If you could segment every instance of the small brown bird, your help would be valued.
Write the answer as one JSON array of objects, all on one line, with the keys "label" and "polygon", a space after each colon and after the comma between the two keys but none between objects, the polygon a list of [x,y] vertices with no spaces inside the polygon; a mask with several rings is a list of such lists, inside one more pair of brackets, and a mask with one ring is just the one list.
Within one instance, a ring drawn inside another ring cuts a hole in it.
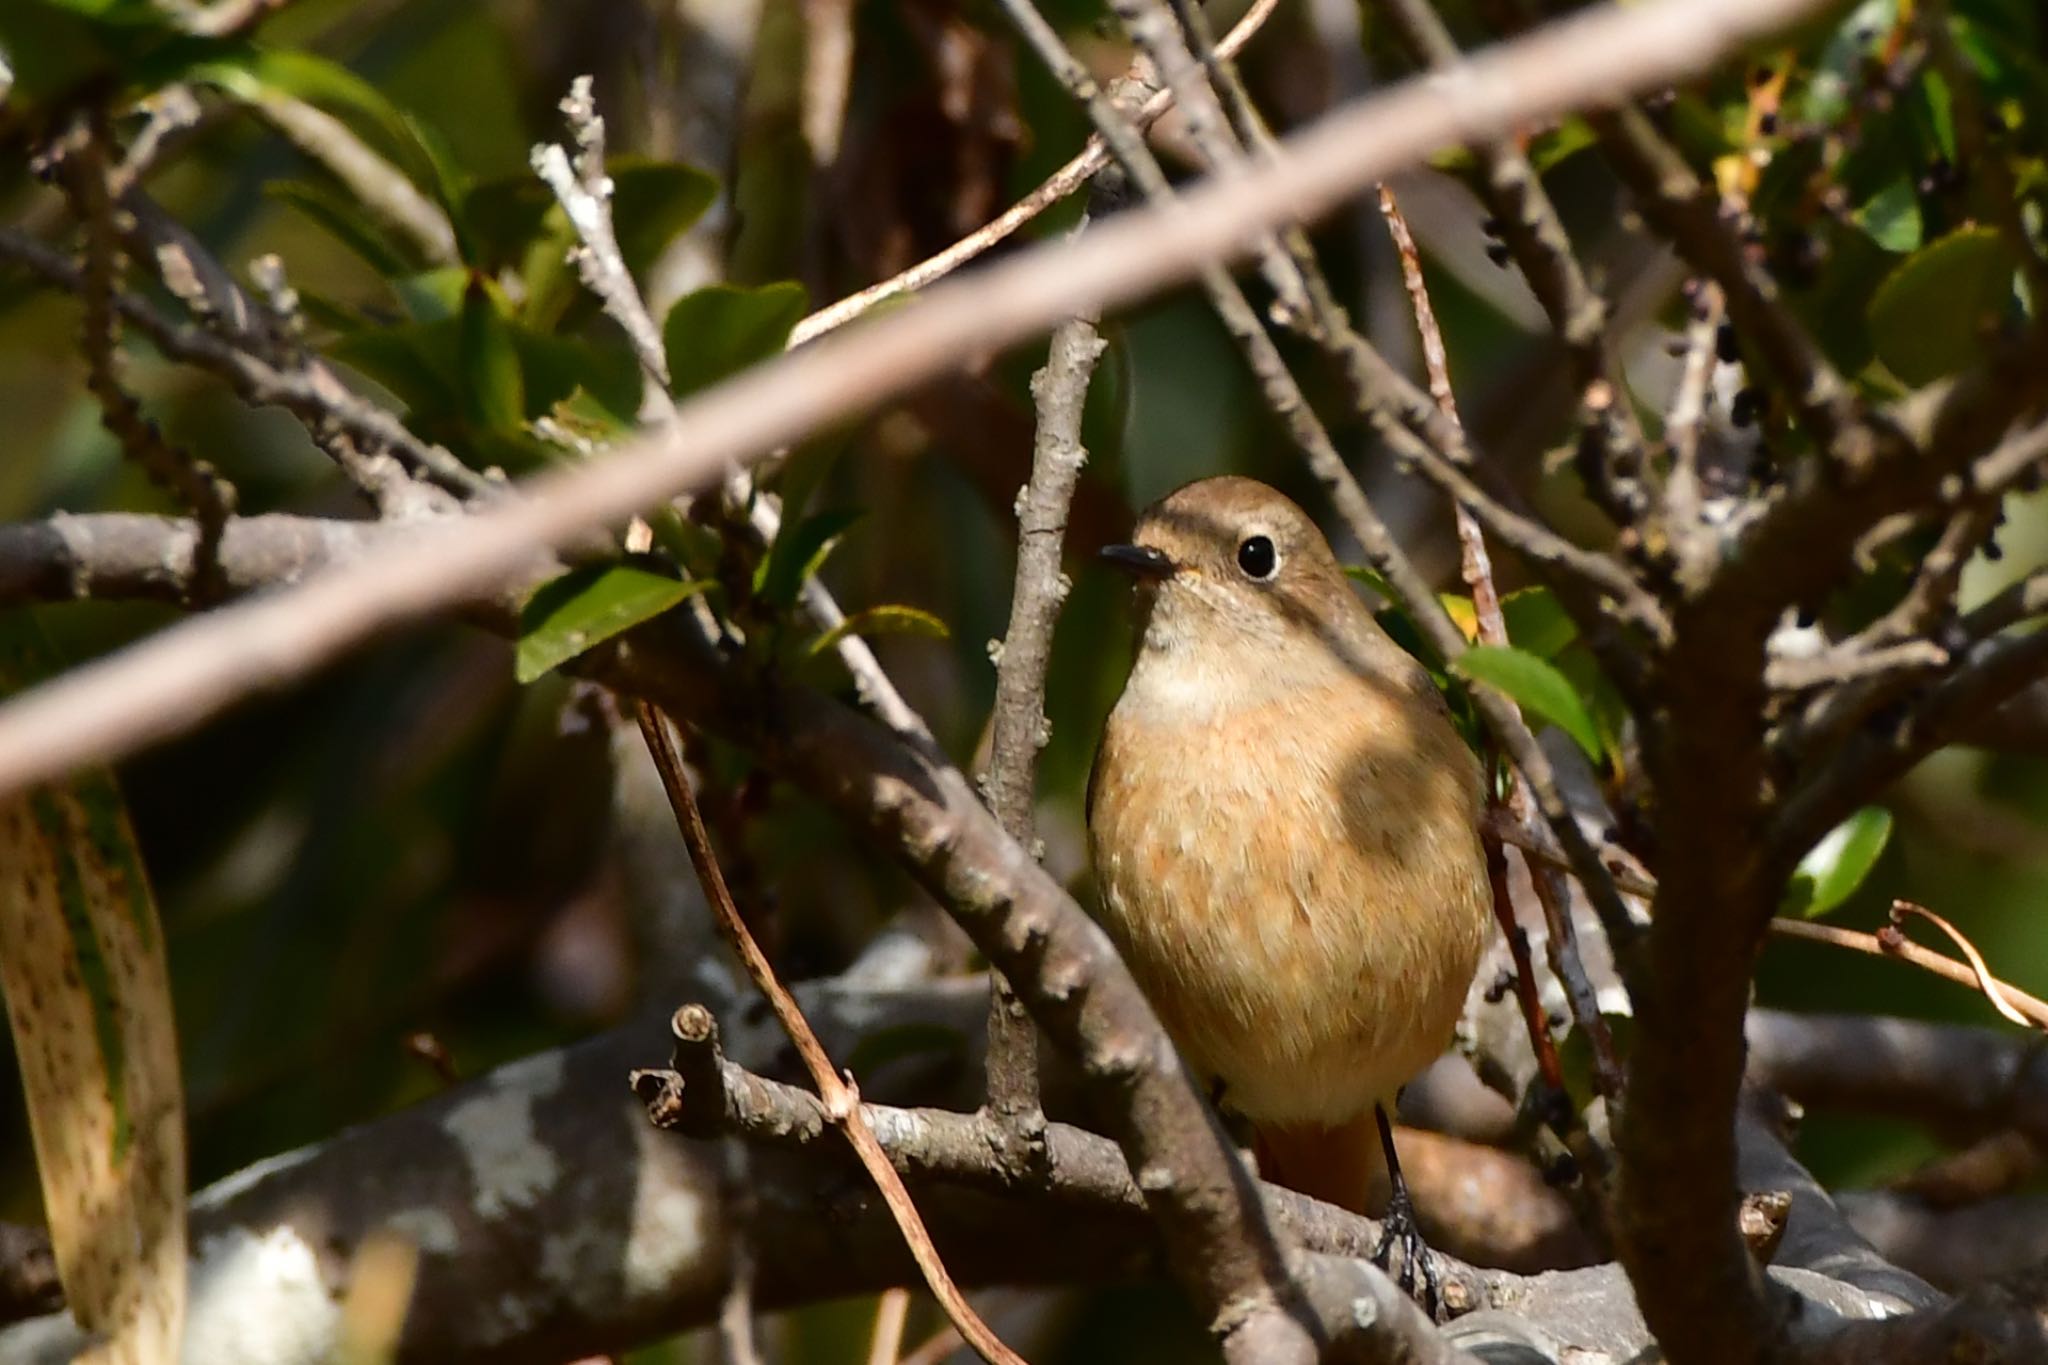
[{"label": "small brown bird", "polygon": [[1264,1175],[1362,1213],[1384,1173],[1391,1181],[1390,1234],[1405,1243],[1404,1278],[1422,1254],[1406,1202],[1386,1116],[1399,1089],[1446,1049],[1493,921],[1480,834],[1482,773],[1423,668],[1380,629],[1309,516],[1277,490],[1245,478],[1213,478],[1184,487],[1142,513],[1130,543],[1101,552],[1136,577],[1141,639],[1129,680],[1106,725],[1090,782],[1088,824],[1105,925],[1190,1066],[1220,1089],[1220,1103],[1251,1122]]}]

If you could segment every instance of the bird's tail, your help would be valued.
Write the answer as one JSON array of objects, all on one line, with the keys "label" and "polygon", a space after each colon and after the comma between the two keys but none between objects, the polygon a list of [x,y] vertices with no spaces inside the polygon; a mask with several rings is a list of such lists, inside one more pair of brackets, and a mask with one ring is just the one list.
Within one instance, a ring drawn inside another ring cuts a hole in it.
[{"label": "bird's tail", "polygon": [[1374,1114],[1369,1108],[1359,1117],[1338,1126],[1254,1124],[1254,1150],[1261,1177],[1357,1213],[1370,1214],[1386,1205],[1389,1189],[1387,1170]]}]

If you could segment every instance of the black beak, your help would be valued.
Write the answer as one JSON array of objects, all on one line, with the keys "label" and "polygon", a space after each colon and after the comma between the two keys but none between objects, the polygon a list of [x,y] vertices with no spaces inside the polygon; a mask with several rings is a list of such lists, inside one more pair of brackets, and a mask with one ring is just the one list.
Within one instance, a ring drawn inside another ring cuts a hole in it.
[{"label": "black beak", "polygon": [[1101,548],[1100,557],[1141,579],[1156,581],[1169,577],[1177,570],[1177,565],[1161,551],[1151,547],[1126,544],[1112,544]]}]

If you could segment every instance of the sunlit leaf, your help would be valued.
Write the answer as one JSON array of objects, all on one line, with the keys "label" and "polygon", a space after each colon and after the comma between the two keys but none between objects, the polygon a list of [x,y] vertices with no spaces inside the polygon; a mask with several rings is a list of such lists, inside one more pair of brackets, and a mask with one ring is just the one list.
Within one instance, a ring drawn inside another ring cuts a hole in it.
[{"label": "sunlit leaf", "polygon": [[408,315],[417,323],[430,323],[455,318],[461,314],[473,274],[466,268],[459,265],[422,271],[390,280],[390,286]]},{"label": "sunlit leaf", "polygon": [[712,285],[684,297],[672,307],[663,325],[663,341],[670,371],[672,387],[677,396],[688,396],[784,350],[791,328],[807,313],[807,292],[796,282],[780,282],[752,289],[728,285]]},{"label": "sunlit leaf", "polygon": [[1595,723],[1575,689],[1559,669],[1540,657],[1511,646],[1475,646],[1465,652],[1453,663],[1453,671],[1471,680],[1493,685],[1525,710],[1566,731],[1596,763],[1604,751]]},{"label": "sunlit leaf", "polygon": [[1980,226],[1962,228],[1916,251],[1884,280],[1870,304],[1870,323],[1877,354],[1898,378],[1910,385],[1926,384],[1967,366],[1984,354],[1986,331],[1995,325],[2011,303],[2013,265],[2007,249],[1995,229]]},{"label": "sunlit leaf", "polygon": [[1508,593],[1500,602],[1510,644],[1545,659],[1553,658],[1578,637],[1577,625],[1548,588],[1534,587]]},{"label": "sunlit leaf", "polygon": [[1923,227],[1918,197],[1913,185],[1902,176],[1892,182],[1854,211],[1853,219],[1885,250],[1897,253],[1911,252],[1921,246]]},{"label": "sunlit leaf", "polygon": [[1881,806],[1864,807],[1827,834],[1800,861],[1790,881],[1781,906],[1781,913],[1813,918],[1823,915],[1845,902],[1864,882],[1888,843],[1893,826],[1892,814]]},{"label": "sunlit leaf", "polygon": [[950,632],[942,620],[928,611],[900,604],[885,604],[864,609],[849,616],[831,629],[819,635],[806,649],[806,657],[814,658],[836,648],[843,639],[851,635],[908,634],[940,639],[950,638]]},{"label": "sunlit leaf", "polygon": [[610,564],[574,569],[537,588],[522,609],[515,658],[515,677],[527,684],[618,634],[651,619],[712,585],[708,580],[681,581],[633,564]]},{"label": "sunlit leaf", "polygon": [[[48,1226],[69,1312],[87,1332],[104,1339],[92,1360],[167,1361],[178,1357],[185,1298],[186,1214],[184,1103],[161,925],[119,790],[108,772],[97,770],[0,802],[0,977],[24,1091]],[[28,612],[0,613],[0,695],[55,672]]]}]

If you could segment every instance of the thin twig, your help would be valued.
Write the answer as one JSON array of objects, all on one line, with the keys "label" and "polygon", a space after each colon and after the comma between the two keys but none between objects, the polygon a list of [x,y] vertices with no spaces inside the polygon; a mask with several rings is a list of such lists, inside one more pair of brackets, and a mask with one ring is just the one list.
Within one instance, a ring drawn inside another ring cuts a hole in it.
[{"label": "thin twig", "polygon": [[[1642,432],[1627,397],[1625,377],[1608,333],[1606,304],[1589,280],[1534,166],[1512,139],[1477,144],[1472,148],[1482,172],[1481,189],[1499,234],[1566,349],[1581,398],[1582,427],[1597,458],[1589,462],[1587,487],[1603,508],[1625,530],[1638,524],[1650,505],[1642,483],[1652,476]],[[1438,72],[1455,72],[1464,58],[1434,6],[1426,0],[1381,0],[1379,7],[1417,58]]]},{"label": "thin twig", "polygon": [[1720,287],[1710,281],[1698,281],[1693,298],[1693,311],[1687,327],[1683,367],[1665,418],[1664,439],[1671,465],[1665,491],[1665,517],[1682,581],[1695,581],[1711,569],[1713,553],[1702,521],[1712,493],[1700,458],[1701,443],[1718,355],[1718,337],[1725,311]]},{"label": "thin twig", "polygon": [[[1553,973],[1565,989],[1575,1022],[1591,1046],[1598,1093],[1613,1098],[1621,1093],[1621,1068],[1609,1028],[1599,1008],[1597,993],[1585,971],[1562,877],[1548,864],[1531,863],[1529,869],[1546,924],[1546,953]],[[1379,208],[1395,244],[1420,341],[1430,393],[1449,422],[1462,426],[1450,377],[1446,349],[1428,291],[1419,249],[1392,190],[1383,183],[1378,190]],[[1462,504],[1454,504],[1463,578],[1471,593],[1480,642],[1497,647],[1510,642],[1482,528]],[[1507,795],[1513,818],[1525,827],[1536,827],[1542,818],[1526,777],[1517,777]],[[1524,1007],[1541,1038],[1531,1035],[1540,1059],[1549,1036],[1540,1011],[1530,1012]],[[1526,945],[1516,959],[1518,975],[1528,969]],[[1504,931],[1515,933],[1511,907]],[[1525,989],[1534,994],[1533,974]],[[1553,1083],[1562,1091],[1561,1076]]]},{"label": "thin twig", "polygon": [[730,896],[674,742],[656,708],[644,701],[636,703],[637,719],[677,817],[678,824],[723,936],[766,998],[813,1079],[830,1121],[841,1128],[886,1201],[923,1276],[948,1318],[989,1365],[1025,1365],[982,1322],[951,1279],[905,1187],[862,1114],[856,1085],[835,1067],[798,1005],[783,987]]},{"label": "thin twig", "polygon": [[1825,357],[1813,337],[1782,302],[1775,281],[1746,250],[1712,186],[1703,183],[1642,111],[1629,106],[1608,111],[1592,110],[1587,117],[1609,161],[1632,192],[1645,220],[1670,242],[1689,263],[1721,285],[1729,316],[1765,361],[1765,372],[1800,414],[1818,446],[1846,471],[1859,475],[1873,460],[1879,436],[1855,391]]},{"label": "thin twig", "polygon": [[[1915,943],[1893,926],[1874,934],[1823,923],[1779,917],[1770,922],[1770,932],[1779,937],[1825,944],[1874,956],[1903,961],[1962,986],[1978,990],[2005,1016],[2027,1027],[2048,1029],[2048,1003],[1990,974],[1973,947],[1967,949],[1972,965],[1963,964]],[[1951,936],[1961,940],[1950,928]]]},{"label": "thin twig", "polygon": [[1978,987],[2003,1017],[2023,1027],[2048,1027],[2048,1021],[2037,1022],[2015,1007],[2008,998],[2009,989],[1991,973],[1982,955],[1970,940],[1946,919],[1925,907],[1900,899],[1895,899],[1891,909],[1893,927],[1902,927],[1907,918],[1917,918],[1930,923],[1949,939],[1963,954],[1969,963]]},{"label": "thin twig", "polygon": [[899,1286],[884,1291],[878,1298],[866,1365],[898,1365],[910,1302],[910,1291]]},{"label": "thin twig", "polygon": [[225,526],[236,510],[235,487],[210,464],[171,443],[121,383],[118,349],[121,317],[117,304],[123,260],[116,221],[117,208],[108,191],[107,130],[102,113],[80,122],[61,161],[61,179],[84,231],[85,251],[79,278],[84,311],[82,348],[88,363],[87,385],[100,407],[103,425],[148,477],[191,509],[200,530],[196,591],[204,594],[217,585],[219,549]]},{"label": "thin twig", "polygon": [[605,126],[595,109],[592,77],[579,74],[559,106],[577,147],[573,155],[558,144],[537,144],[529,157],[533,171],[548,185],[562,205],[579,240],[568,256],[586,285],[629,338],[642,369],[652,377],[661,400],[666,400],[669,377],[661,336],[625,266],[613,228],[609,204],[611,184],[606,168]]},{"label": "thin twig", "polygon": [[[789,340],[797,346],[842,326],[886,300],[929,286],[997,245],[1057,203],[1078,191],[1112,160],[1100,135],[1092,135],[1082,151],[996,219],[932,256],[883,281],[818,310],[798,323]],[[1279,4],[1279,0],[1256,0],[1217,47],[1224,55],[1234,55],[1255,35]],[[1157,90],[1130,116],[1139,129],[1148,128],[1174,106],[1174,94],[1169,90]]]}]

